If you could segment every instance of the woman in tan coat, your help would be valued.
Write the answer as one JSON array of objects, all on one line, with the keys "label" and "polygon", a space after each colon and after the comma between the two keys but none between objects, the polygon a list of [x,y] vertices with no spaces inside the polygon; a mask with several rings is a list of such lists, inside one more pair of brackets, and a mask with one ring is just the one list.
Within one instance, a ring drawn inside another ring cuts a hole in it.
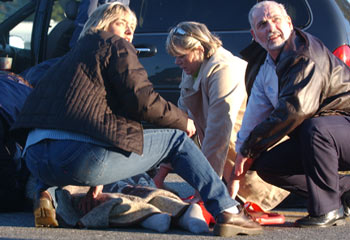
[{"label": "woman in tan coat", "polygon": [[[169,54],[175,57],[175,63],[183,69],[182,80],[180,84],[181,94],[178,103],[178,107],[185,111],[195,123],[202,151],[217,174],[227,182],[230,180],[236,155],[235,148],[236,135],[240,128],[245,109],[247,97],[244,80],[246,65],[245,61],[237,57],[222,47],[222,43],[219,38],[211,33],[204,24],[193,22],[181,22],[171,30],[167,38],[166,47]],[[242,182],[238,195],[243,202],[251,201],[260,205],[265,209],[270,209],[277,205],[286,195],[286,193],[264,182],[254,173],[250,173]],[[157,185],[161,186],[164,175],[161,171],[154,179]],[[163,165],[161,169],[167,167]]]}]

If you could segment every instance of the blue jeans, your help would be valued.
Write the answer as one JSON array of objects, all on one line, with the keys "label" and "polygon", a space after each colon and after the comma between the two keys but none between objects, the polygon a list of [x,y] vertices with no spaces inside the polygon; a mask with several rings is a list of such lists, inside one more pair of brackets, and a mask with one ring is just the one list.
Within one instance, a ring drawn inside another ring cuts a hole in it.
[{"label": "blue jeans", "polygon": [[55,186],[77,185],[82,186],[90,186],[103,185],[118,181],[144,172],[155,166],[165,159],[172,164],[174,171],[186,181],[194,188],[198,190],[203,200],[208,211],[215,216],[226,208],[238,205],[238,202],[232,199],[228,193],[226,187],[218,176],[214,171],[201,151],[185,133],[179,130],[171,129],[151,129],[144,131],[144,139],[143,154],[139,155],[131,152],[126,152],[122,150],[110,150],[100,146],[88,143],[66,140],[44,140],[28,148],[25,157],[26,162],[28,167],[31,172],[43,185],[38,187],[42,190]]}]

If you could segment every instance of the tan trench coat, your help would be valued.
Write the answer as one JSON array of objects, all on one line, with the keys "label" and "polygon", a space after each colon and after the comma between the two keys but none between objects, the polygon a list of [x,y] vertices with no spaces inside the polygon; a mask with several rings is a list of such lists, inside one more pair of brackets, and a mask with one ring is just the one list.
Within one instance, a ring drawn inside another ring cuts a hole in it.
[{"label": "tan trench coat", "polygon": [[[193,119],[195,123],[201,144],[201,148],[211,165],[218,175],[228,181],[232,172],[236,155],[235,148],[236,135],[240,128],[245,109],[247,97],[244,80],[244,76],[247,63],[243,60],[234,56],[228,51],[221,47],[216,52],[210,59],[204,61],[201,66],[197,79],[183,72],[182,79],[180,84],[181,92],[178,105],[181,109],[188,113],[189,117]],[[265,211],[274,208],[290,193],[266,183],[254,172],[248,172],[245,178],[241,181],[241,185],[238,194],[242,201],[251,201],[261,206]]]}]

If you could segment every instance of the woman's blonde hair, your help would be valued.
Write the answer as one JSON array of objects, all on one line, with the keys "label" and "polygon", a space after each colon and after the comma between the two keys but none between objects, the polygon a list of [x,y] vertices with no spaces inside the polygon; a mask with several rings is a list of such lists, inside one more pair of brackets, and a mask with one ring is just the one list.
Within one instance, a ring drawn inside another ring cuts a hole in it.
[{"label": "woman's blonde hair", "polygon": [[201,45],[204,49],[204,58],[210,58],[222,44],[221,40],[216,36],[209,31],[205,24],[200,23],[196,22],[191,22],[187,21],[179,23],[176,27],[171,29],[168,35],[166,42],[166,49],[169,54],[173,56],[177,56],[184,55],[185,51],[192,50],[196,48]]},{"label": "woman's blonde hair", "polygon": [[127,6],[119,2],[114,2],[112,3],[107,3],[102,5],[95,9],[85,24],[81,33],[79,37],[79,39],[86,35],[87,33],[94,32],[101,30],[107,31],[108,28],[111,23],[121,18],[121,17],[130,16],[134,17],[136,26],[137,20],[135,13]]}]

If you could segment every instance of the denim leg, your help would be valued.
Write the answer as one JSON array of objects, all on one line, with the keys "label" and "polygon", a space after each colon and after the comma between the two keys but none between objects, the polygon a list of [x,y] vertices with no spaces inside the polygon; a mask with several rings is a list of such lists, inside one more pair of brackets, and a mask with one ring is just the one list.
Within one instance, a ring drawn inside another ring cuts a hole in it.
[{"label": "denim leg", "polygon": [[182,132],[177,143],[168,157],[176,173],[180,176],[195,189],[199,191],[206,208],[213,216],[216,216],[225,209],[234,206],[239,205],[239,203],[230,197],[226,187],[209,163],[201,151],[190,138],[188,138],[186,134]]},{"label": "denim leg", "polygon": [[[142,156],[133,153],[119,165],[118,170],[121,177],[119,180],[142,173],[154,166],[158,164],[164,159],[172,164],[174,171],[193,187],[199,191],[207,209],[215,216],[224,209],[240,204],[232,199],[229,194],[226,187],[211,166],[201,151],[187,135],[181,131],[173,129],[150,129],[144,131],[144,147]],[[116,170],[112,170],[112,164],[107,164],[111,167],[107,170],[111,173]],[[129,176],[124,174],[129,172]],[[112,158],[110,155],[108,158]]]},{"label": "denim leg", "polygon": [[45,190],[47,190],[50,194],[52,198],[53,203],[56,208],[57,204],[55,193],[55,190],[58,188],[55,186],[51,186],[45,183],[45,178],[41,178],[39,174],[39,169],[41,169],[41,172],[48,172],[47,164],[48,158],[46,144],[42,144],[44,145],[36,145],[35,151],[27,151],[25,156],[26,164],[28,168],[32,174],[36,179],[36,183],[34,191],[35,191],[35,196],[31,196],[37,199],[41,198],[40,197],[40,193]]},{"label": "denim leg", "polygon": [[49,186],[59,186],[72,185],[89,186],[104,185],[136,175],[145,172],[165,159],[171,162],[176,172],[192,186],[199,191],[208,210],[215,216],[224,209],[238,204],[235,200],[231,199],[225,186],[211,167],[209,163],[202,153],[189,137],[182,131],[171,129],[150,129],[144,131],[144,143],[142,155],[123,151],[112,151],[100,146],[73,141],[54,141],[46,140],[30,147],[26,155],[26,161],[30,170],[34,176]]}]

